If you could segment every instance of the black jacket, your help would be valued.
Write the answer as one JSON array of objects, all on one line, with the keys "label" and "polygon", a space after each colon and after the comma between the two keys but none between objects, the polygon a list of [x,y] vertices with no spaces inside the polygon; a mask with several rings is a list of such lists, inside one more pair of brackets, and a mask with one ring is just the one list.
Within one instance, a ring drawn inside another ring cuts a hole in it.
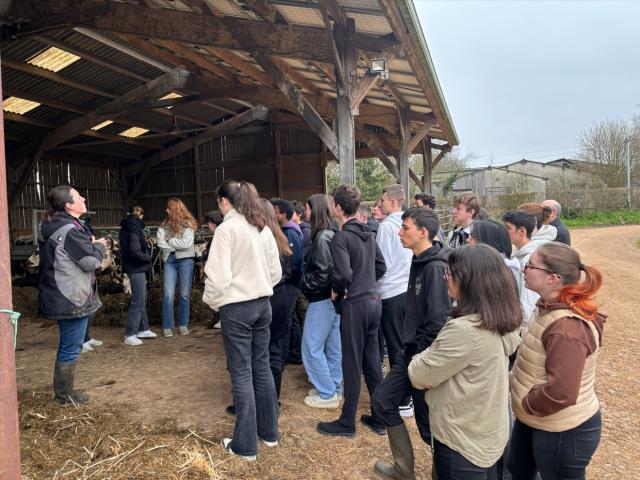
[{"label": "black jacket", "polygon": [[557,217],[549,224],[557,228],[557,235],[555,241],[563,243],[570,246],[571,244],[571,240],[570,233],[565,224],[561,221],[559,217]]},{"label": "black jacket", "polygon": [[432,247],[417,256],[413,256],[410,271],[405,314],[404,328],[402,333],[406,351],[411,355],[416,352],[422,351],[431,345],[444,325],[451,306],[446,282],[444,276],[447,266],[447,258],[452,249],[443,246],[440,242],[435,241]]},{"label": "black jacket", "polygon": [[386,265],[381,252],[376,243],[375,237],[367,226],[353,219],[345,223],[342,229],[336,233],[331,241],[330,248],[334,266],[331,288],[338,294],[340,300],[343,296],[345,302],[353,302],[370,295],[378,296],[375,282],[386,273]]},{"label": "black jacket", "polygon": [[379,226],[379,222],[375,219],[373,218],[369,218],[366,224],[374,235],[377,235],[378,230]]},{"label": "black jacket", "polygon": [[39,306],[42,314],[51,319],[73,319],[80,318],[93,314],[100,308],[101,304],[98,294],[95,272],[100,266],[105,253],[105,246],[101,243],[92,244],[89,234],[80,221],[64,212],[56,212],[50,221],[43,221],[40,228],[39,243],[40,257]]},{"label": "black jacket", "polygon": [[330,243],[335,234],[334,230],[328,229],[320,229],[314,236],[310,247],[305,254],[304,267],[304,271],[301,282],[301,290],[310,302],[315,302],[327,299],[331,297],[331,283],[333,266],[333,262],[330,249]]},{"label": "black jacket", "polygon": [[303,235],[303,252],[304,250],[305,254],[311,245],[311,229],[310,225],[306,222],[302,221],[299,225]]},{"label": "black jacket", "polygon": [[123,272],[129,274],[146,272],[151,268],[152,258],[144,232],[144,224],[142,220],[133,215],[129,215],[120,222],[121,229],[119,235]]},{"label": "black jacket", "polygon": [[282,273],[280,281],[273,287],[275,292],[275,290],[285,286],[285,285],[291,277],[293,273],[293,255],[280,255],[280,261]]}]

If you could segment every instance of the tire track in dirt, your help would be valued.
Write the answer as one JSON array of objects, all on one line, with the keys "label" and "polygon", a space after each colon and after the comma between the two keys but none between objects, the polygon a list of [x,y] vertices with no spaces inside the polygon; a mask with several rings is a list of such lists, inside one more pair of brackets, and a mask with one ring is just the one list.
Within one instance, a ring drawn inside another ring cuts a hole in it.
[{"label": "tire track in dirt", "polygon": [[636,322],[640,315],[640,251],[635,244],[640,237],[640,225],[604,228],[597,228],[572,231],[573,246],[581,253],[583,263],[600,268],[603,273],[603,286],[598,297],[603,312],[609,316],[605,326],[603,347],[599,359],[596,388],[603,412],[603,431],[601,444],[589,468],[590,478],[601,479],[640,479],[640,430],[640,333]]}]

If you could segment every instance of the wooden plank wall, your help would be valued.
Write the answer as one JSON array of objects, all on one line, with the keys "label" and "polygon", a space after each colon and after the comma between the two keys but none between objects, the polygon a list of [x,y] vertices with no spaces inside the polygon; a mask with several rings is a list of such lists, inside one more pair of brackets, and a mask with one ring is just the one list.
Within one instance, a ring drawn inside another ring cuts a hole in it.
[{"label": "wooden plank wall", "polygon": [[48,208],[47,195],[51,188],[58,185],[70,185],[77,189],[86,199],[88,210],[97,212],[92,218],[92,225],[110,226],[119,224],[123,214],[120,183],[118,179],[119,169],[75,163],[71,161],[54,160],[45,158],[37,162],[29,179],[23,191],[11,209],[10,214],[11,235],[13,239],[21,235],[30,235],[32,231],[32,213],[33,209],[43,210]]}]

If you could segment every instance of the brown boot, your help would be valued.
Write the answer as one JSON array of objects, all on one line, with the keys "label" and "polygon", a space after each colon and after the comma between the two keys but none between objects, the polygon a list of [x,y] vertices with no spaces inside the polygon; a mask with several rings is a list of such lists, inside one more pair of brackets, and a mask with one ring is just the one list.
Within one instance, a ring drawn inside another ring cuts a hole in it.
[{"label": "brown boot", "polygon": [[54,399],[59,403],[63,405],[71,403],[79,404],[88,401],[89,396],[81,392],[73,390],[76,363],[56,363],[54,371],[54,378],[53,382],[54,390]]},{"label": "brown boot", "polygon": [[408,432],[404,423],[399,426],[387,428],[388,437],[391,450],[394,460],[393,464],[381,460],[377,462],[374,467],[374,472],[382,477],[395,480],[415,480],[414,463],[414,455],[411,440]]}]

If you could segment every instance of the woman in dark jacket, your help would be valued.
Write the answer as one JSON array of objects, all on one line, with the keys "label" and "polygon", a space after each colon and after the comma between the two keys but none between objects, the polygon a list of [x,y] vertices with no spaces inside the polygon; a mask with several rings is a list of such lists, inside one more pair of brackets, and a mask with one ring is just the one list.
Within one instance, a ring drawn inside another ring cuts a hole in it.
[{"label": "woman in dark jacket", "polygon": [[333,263],[329,246],[334,234],[331,225],[329,204],[326,195],[314,194],[306,202],[306,216],[311,226],[312,243],[305,256],[304,272],[301,282],[302,293],[308,298],[309,304],[305,319],[302,341],[302,357],[306,372],[314,387],[305,399],[306,405],[317,408],[338,408],[342,394],[341,342],[340,335],[340,315],[336,313],[331,297],[331,273],[333,269]]},{"label": "woman in dark jacket", "polygon": [[150,330],[146,308],[147,298],[146,272],[150,269],[152,261],[151,253],[144,232],[145,225],[142,220],[144,212],[142,207],[136,205],[131,208],[128,215],[121,222],[121,230],[119,235],[121,252],[123,273],[127,274],[130,280],[132,297],[126,323],[124,345],[135,346],[142,344],[141,338],[157,338],[156,334]]}]

